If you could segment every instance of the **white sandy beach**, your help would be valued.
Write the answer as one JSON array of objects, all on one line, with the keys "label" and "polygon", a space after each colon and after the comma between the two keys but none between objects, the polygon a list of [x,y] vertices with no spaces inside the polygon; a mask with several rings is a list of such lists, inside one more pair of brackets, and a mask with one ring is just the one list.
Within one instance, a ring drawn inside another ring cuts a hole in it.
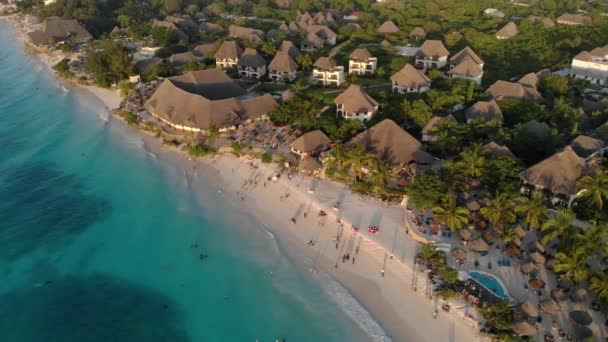
[{"label": "white sandy beach", "polygon": [[[477,341],[483,339],[477,334],[478,328],[474,322],[463,316],[464,311],[455,309],[449,314],[440,311],[437,318],[433,320],[433,312],[439,304],[425,298],[426,273],[412,271],[417,245],[405,232],[403,208],[360,197],[336,182],[321,181],[299,175],[290,180],[283,176],[276,182],[266,180],[276,172],[276,164],[267,165],[255,160],[256,169],[251,168],[247,159],[223,156],[214,159],[192,160],[185,154],[172,148],[165,148],[158,140],[147,134],[133,129],[133,134],[142,136],[148,149],[161,156],[167,153],[178,153],[186,168],[197,174],[194,168],[211,164],[221,179],[217,187],[221,194],[216,194],[236,202],[251,213],[286,246],[291,250],[290,254],[302,259],[297,261],[307,270],[314,269],[328,274],[349,290],[354,296],[373,316],[395,341]],[[75,95],[88,106],[105,106],[104,112],[118,107],[121,99],[117,90],[110,90],[87,86],[73,85],[87,92],[76,91]],[[36,55],[49,68],[63,57],[59,55]],[[380,227],[380,233],[374,236],[366,231],[371,224]],[[320,208],[328,213],[323,226],[317,214]],[[332,205],[337,201],[341,202],[340,211],[333,210]],[[350,253],[351,260],[343,262],[340,256]],[[354,232],[350,225],[361,227],[359,234]],[[257,184],[242,185],[252,179],[257,180]],[[340,234],[340,240],[336,249],[336,236]],[[322,276],[311,271],[310,277]],[[296,219],[296,224],[289,223],[292,217]],[[343,224],[343,229],[337,221],[338,216]],[[356,254],[355,264],[351,259]],[[308,244],[313,239],[314,246]]]}]

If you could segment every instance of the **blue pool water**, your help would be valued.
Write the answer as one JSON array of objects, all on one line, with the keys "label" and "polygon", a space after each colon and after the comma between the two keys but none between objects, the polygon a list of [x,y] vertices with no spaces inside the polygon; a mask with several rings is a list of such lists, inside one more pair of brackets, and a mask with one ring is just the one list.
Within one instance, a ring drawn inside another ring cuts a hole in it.
[{"label": "blue pool water", "polygon": [[[198,176],[179,163],[172,163],[148,150],[138,134],[98,113],[60,85],[39,63],[25,53],[12,25],[0,18],[0,179],[0,340],[4,342],[77,341],[268,341],[367,341],[372,340],[323,287],[319,280],[312,279],[252,217],[217,194],[212,175],[198,169]],[[200,260],[201,252],[210,255],[207,261]]]},{"label": "blue pool water", "polygon": [[508,299],[506,291],[496,278],[492,275],[484,274],[478,272],[473,271],[468,274],[476,281],[496,295],[498,297],[502,299]]}]

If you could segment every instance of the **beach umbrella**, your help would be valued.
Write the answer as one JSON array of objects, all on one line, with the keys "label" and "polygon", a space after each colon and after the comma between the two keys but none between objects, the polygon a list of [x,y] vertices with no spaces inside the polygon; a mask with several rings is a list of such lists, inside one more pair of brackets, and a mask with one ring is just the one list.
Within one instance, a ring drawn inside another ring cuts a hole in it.
[{"label": "beach umbrella", "polygon": [[538,317],[539,313],[538,309],[536,305],[529,301],[527,301],[521,304],[521,310],[528,316],[533,318]]},{"label": "beach umbrella", "polygon": [[492,202],[490,198],[486,197],[481,200],[481,204],[485,207],[491,206],[492,204]]},{"label": "beach umbrella", "polygon": [[526,262],[521,264],[520,269],[521,272],[525,274],[529,274],[534,272],[538,272],[538,269],[535,264],[530,261],[528,261]]},{"label": "beach umbrella", "polygon": [[523,238],[526,234],[526,232],[521,226],[517,226],[514,230],[515,232],[519,238]]},{"label": "beach umbrella", "polygon": [[466,204],[467,209],[471,211],[478,211],[480,208],[480,204],[476,201],[468,201]]},{"label": "beach umbrella", "polygon": [[517,257],[521,255],[521,253],[522,253],[520,248],[516,246],[508,246],[504,251],[504,253],[510,257]]},{"label": "beach umbrella", "polygon": [[535,289],[541,289],[545,287],[545,281],[542,281],[544,280],[537,278],[533,278],[535,279],[530,279],[528,282],[531,287]]},{"label": "beach umbrella", "polygon": [[543,255],[537,252],[533,252],[535,253],[530,254],[530,258],[537,264],[542,265],[545,263],[546,259]]},{"label": "beach umbrella", "polygon": [[588,293],[586,289],[584,288],[578,288],[573,295],[573,299],[578,302],[582,302],[586,300],[588,297]]},{"label": "beach umbrella", "polygon": [[483,233],[483,237],[488,243],[492,243],[495,241],[498,236],[493,230],[488,230]]},{"label": "beach umbrella", "polygon": [[483,252],[487,251],[489,247],[488,244],[484,241],[481,239],[479,238],[474,240],[469,243],[469,248],[477,252]]},{"label": "beach umbrella", "polygon": [[538,252],[543,253],[545,252],[545,249],[543,245],[538,241],[533,241],[528,244],[528,248],[529,250],[533,250]]},{"label": "beach umbrella", "polygon": [[555,289],[551,291],[550,295],[554,300],[558,302],[562,302],[566,300],[567,298],[566,294],[560,289]]},{"label": "beach umbrella", "polygon": [[574,337],[578,340],[585,340],[590,338],[593,337],[593,333],[591,329],[589,327],[583,326],[577,326],[576,328],[575,326],[573,333]]},{"label": "beach umbrella", "polygon": [[531,336],[535,334],[537,330],[535,326],[530,324],[526,321],[520,321],[522,322],[515,323],[513,326],[513,330],[517,335],[521,337],[524,336]]},{"label": "beach umbrella", "polygon": [[540,307],[543,312],[548,314],[551,315],[557,315],[561,310],[561,308],[557,302],[551,299],[549,299],[541,302],[540,303]]},{"label": "beach umbrella", "polygon": [[452,249],[451,253],[453,257],[459,260],[463,260],[466,259],[467,253],[465,250],[459,247],[455,247],[457,248]]},{"label": "beach umbrella", "polygon": [[511,242],[518,247],[520,247],[520,251],[521,250],[522,240],[520,238],[516,238]]},{"label": "beach umbrella", "polygon": [[488,224],[486,221],[482,220],[477,220],[479,221],[475,222],[475,227],[479,230],[485,230],[487,228]]},{"label": "beach umbrella", "polygon": [[469,240],[472,238],[473,232],[469,229],[464,229],[459,231],[459,234],[462,240],[468,241]]},{"label": "beach umbrella", "polygon": [[545,265],[547,269],[553,270],[557,262],[557,259],[555,258],[550,258],[546,261]]},{"label": "beach umbrella", "polygon": [[574,311],[570,312],[570,318],[575,322],[578,324],[583,325],[589,325],[592,323],[592,319],[590,315],[585,311],[575,310],[577,311]]}]

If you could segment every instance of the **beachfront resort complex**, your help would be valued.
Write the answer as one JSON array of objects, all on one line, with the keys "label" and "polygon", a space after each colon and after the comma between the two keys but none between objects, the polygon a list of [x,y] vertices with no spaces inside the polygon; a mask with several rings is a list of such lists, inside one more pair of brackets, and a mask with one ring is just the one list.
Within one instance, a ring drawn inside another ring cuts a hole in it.
[{"label": "beachfront resort complex", "polygon": [[[118,90],[123,98],[115,117],[189,154],[189,159],[231,156],[277,169],[264,183],[297,176],[325,184],[340,184],[367,201],[398,208],[402,214],[400,235],[388,236],[380,220],[363,227],[340,216],[341,201],[333,201],[330,210],[318,210],[318,217],[335,215],[342,228],[385,249],[384,263],[397,258],[412,272],[412,284],[422,280],[426,289],[401,294],[405,296],[423,296],[434,313],[427,318],[452,317],[471,326],[478,340],[513,341],[605,341],[608,335],[608,173],[604,174],[608,145],[608,7],[595,1],[567,1],[397,1],[164,1],[155,6],[128,1],[105,5],[61,0],[40,2],[23,0],[2,4],[3,13],[16,13],[32,52],[52,56],[56,74],[75,83]],[[391,238],[411,242],[415,259],[401,260],[385,247]],[[339,235],[335,245],[343,264],[355,256],[350,243],[341,250]],[[293,225],[307,218],[298,211],[288,222]],[[383,266],[377,270],[379,288],[387,275]],[[306,196],[315,199],[315,189],[308,188]]]}]

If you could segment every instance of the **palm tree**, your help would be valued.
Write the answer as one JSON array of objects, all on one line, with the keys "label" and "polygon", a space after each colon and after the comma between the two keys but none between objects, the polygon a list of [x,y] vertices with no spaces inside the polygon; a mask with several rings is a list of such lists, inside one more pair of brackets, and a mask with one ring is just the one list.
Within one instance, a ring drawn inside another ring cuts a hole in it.
[{"label": "palm tree", "polygon": [[501,240],[505,243],[512,243],[516,241],[519,237],[514,228],[512,227],[508,227],[504,229],[503,229],[501,233]]},{"label": "palm tree", "polygon": [[591,278],[589,287],[591,291],[593,291],[599,299],[604,300],[608,300],[608,274],[604,272],[600,272],[593,275]]},{"label": "palm tree", "polygon": [[581,248],[577,248],[569,254],[562,252],[557,252],[556,257],[557,261],[553,271],[558,272],[564,272],[561,276],[561,278],[568,278],[578,283],[579,282],[588,279],[589,273],[588,264],[587,266],[588,256],[587,251]]},{"label": "palm tree", "polygon": [[520,199],[521,204],[516,205],[515,212],[519,214],[524,214],[523,222],[531,228],[536,229],[540,228],[542,221],[546,218],[548,210],[545,205],[546,201],[544,197],[541,193],[534,193],[531,198],[524,197]]},{"label": "palm tree", "polygon": [[605,242],[605,239],[608,238],[608,226],[603,223],[598,224],[598,221],[592,221],[591,226],[586,229],[580,234],[575,234],[573,237],[574,244],[570,244],[573,246],[579,247],[592,252],[593,253],[606,253],[608,250],[608,246]]},{"label": "palm tree", "polygon": [[499,228],[505,223],[512,223],[516,221],[516,216],[513,210],[514,204],[513,200],[508,196],[504,193],[497,193],[493,200],[491,201],[491,205],[480,209],[480,212],[483,217],[489,220],[494,227]]},{"label": "palm tree", "polygon": [[439,206],[433,207],[434,214],[438,221],[444,223],[451,231],[455,231],[460,229],[469,222],[469,211],[465,207],[457,206],[454,196],[446,195],[441,201],[441,205]]},{"label": "palm tree", "polygon": [[575,213],[570,209],[563,209],[553,218],[549,220],[542,225],[541,230],[545,233],[541,240],[542,243],[546,245],[555,238],[559,238],[562,243],[569,240],[574,232],[573,224],[576,218]]},{"label": "palm tree", "polygon": [[586,176],[582,178],[579,182],[579,197],[586,200],[594,205],[597,209],[601,210],[603,209],[604,201],[608,196],[608,175],[604,174],[604,172],[601,172],[596,175],[592,176]]},{"label": "palm tree", "polygon": [[338,144],[332,150],[328,158],[323,162],[328,164],[325,167],[330,168],[335,167],[336,171],[341,171],[345,169],[348,157],[347,152],[342,145]]},{"label": "palm tree", "polygon": [[434,113],[435,112],[440,111],[445,106],[447,102],[447,98],[445,94],[443,94],[436,90],[431,89],[425,93],[427,99],[427,103]]},{"label": "palm tree", "polygon": [[374,159],[371,154],[368,153],[364,145],[359,145],[353,149],[349,150],[348,157],[348,162],[357,179],[361,179],[364,178],[364,169],[368,169]]},{"label": "palm tree", "polygon": [[382,190],[391,177],[392,171],[390,166],[387,162],[382,160],[378,160],[378,161],[370,166],[371,170],[369,171],[367,176],[367,180],[372,183],[377,190]]},{"label": "palm tree", "polygon": [[298,63],[299,63],[303,70],[309,70],[312,66],[314,63],[312,59],[311,55],[306,53],[307,54],[302,54],[296,58]]},{"label": "palm tree", "polygon": [[451,194],[457,191],[463,191],[465,186],[464,182],[464,178],[462,174],[462,169],[456,164],[450,161],[446,161],[440,170],[440,176],[442,180]]},{"label": "palm tree", "polygon": [[463,167],[463,175],[470,177],[479,177],[482,175],[483,171],[486,161],[483,151],[480,144],[474,144],[472,147],[460,153],[461,159],[459,165]]},{"label": "palm tree", "polygon": [[216,142],[220,135],[220,131],[218,127],[216,125],[212,124],[211,124],[208,129],[207,136],[207,142],[210,146],[214,143]]}]

